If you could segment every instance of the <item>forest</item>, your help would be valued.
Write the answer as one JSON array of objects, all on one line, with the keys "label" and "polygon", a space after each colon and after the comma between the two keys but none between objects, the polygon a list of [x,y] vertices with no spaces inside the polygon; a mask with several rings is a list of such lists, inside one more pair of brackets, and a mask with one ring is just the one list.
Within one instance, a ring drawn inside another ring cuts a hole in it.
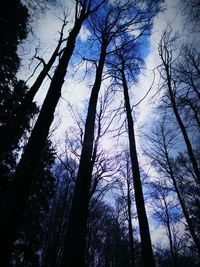
[{"label": "forest", "polygon": [[0,15],[0,222],[0,266],[5,267],[200,267],[200,47],[200,0],[12,0],[6,0],[1,2]]}]

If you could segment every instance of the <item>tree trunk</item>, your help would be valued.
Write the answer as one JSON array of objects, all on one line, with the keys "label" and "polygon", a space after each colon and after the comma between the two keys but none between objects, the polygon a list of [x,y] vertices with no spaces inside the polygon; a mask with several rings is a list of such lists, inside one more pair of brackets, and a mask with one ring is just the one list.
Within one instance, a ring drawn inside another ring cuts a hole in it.
[{"label": "tree trunk", "polygon": [[80,161],[75,188],[69,220],[65,241],[65,245],[62,259],[61,263],[61,267],[70,267],[79,266],[83,267],[87,265],[85,263],[86,243],[87,225],[90,191],[91,179],[93,166],[92,161],[92,157],[94,138],[94,134],[96,111],[98,96],[102,80],[102,76],[106,55],[106,44],[103,42],[100,55],[98,67],[97,66],[95,81],[93,86],[89,103],[87,116],[86,120],[85,131]]},{"label": "tree trunk", "polygon": [[142,256],[143,266],[146,267],[153,267],[155,266],[153,253],[150,235],[148,222],[146,213],[144,200],[141,181],[139,166],[135,141],[134,126],[131,111],[130,100],[129,102],[128,88],[127,84],[124,70],[124,66],[122,66],[122,73],[121,71],[123,85],[124,95],[125,106],[127,115],[128,127],[129,142],[131,162],[132,166],[133,179],[135,194],[136,206],[138,217],[140,232],[142,252]]},{"label": "tree trunk", "polygon": [[173,94],[173,92],[171,82],[170,72],[169,67],[164,61],[162,58],[167,78],[167,83],[169,95],[173,110],[177,121],[183,136],[188,152],[189,157],[193,167],[194,172],[196,176],[198,183],[200,183],[200,171],[195,156],[193,152],[192,146],[189,138],[185,127],[179,114],[176,104],[175,97]]},{"label": "tree trunk", "polygon": [[191,220],[186,207],[179,190],[173,171],[170,161],[169,156],[165,145],[165,155],[167,164],[169,169],[168,172],[171,178],[176,192],[181,206],[182,210],[188,226],[190,233],[195,244],[197,248],[199,254],[200,256],[200,242],[195,232],[193,225],[192,220]]},{"label": "tree trunk", "polygon": [[5,204],[1,213],[0,229],[1,243],[2,250],[0,250],[1,256],[1,261],[5,267],[9,266],[8,252],[10,253],[12,245],[17,236],[18,228],[24,211],[26,207],[26,204],[32,184],[37,176],[37,171],[41,160],[41,156],[46,143],[46,141],[49,131],[49,129],[54,117],[54,112],[61,94],[61,90],[69,61],[72,55],[75,46],[76,38],[80,30],[82,24],[85,18],[84,12],[76,21],[74,26],[69,35],[66,47],[60,60],[59,64],[56,69],[40,113],[21,159],[18,165],[12,186]]},{"label": "tree trunk", "polygon": [[170,224],[170,218],[167,205],[166,201],[164,199],[165,209],[165,213],[167,217],[166,219],[168,220],[166,222],[168,234],[170,246],[171,256],[172,256],[173,266],[176,267],[178,266],[177,260],[177,256],[175,251],[174,250],[173,241],[171,229]]},{"label": "tree trunk", "polygon": [[131,258],[130,256],[131,260],[131,266],[134,267],[135,267],[135,254],[134,247],[133,230],[132,223],[131,206],[131,202],[130,189],[130,185],[128,181],[127,192],[127,196],[128,200],[127,198],[128,204],[128,222],[129,236],[130,248]]}]

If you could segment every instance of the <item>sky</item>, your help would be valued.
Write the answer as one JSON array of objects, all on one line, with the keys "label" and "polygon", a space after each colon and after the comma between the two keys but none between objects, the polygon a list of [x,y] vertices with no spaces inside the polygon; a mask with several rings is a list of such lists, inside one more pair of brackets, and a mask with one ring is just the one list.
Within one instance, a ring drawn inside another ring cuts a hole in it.
[{"label": "sky", "polygon": [[[141,102],[137,109],[135,117],[136,121],[136,139],[138,146],[139,154],[143,152],[140,149],[141,140],[140,139],[140,129],[146,125],[154,117],[153,110],[154,106],[151,100],[159,82],[159,76],[155,69],[160,63],[158,52],[158,46],[162,33],[168,25],[173,25],[173,30],[184,34],[182,38],[187,39],[187,33],[189,30],[184,23],[181,11],[182,0],[165,0],[162,4],[163,10],[154,20],[151,36],[149,37],[148,50],[145,60],[145,68],[139,78],[138,83],[130,88],[131,100],[131,104],[134,105],[140,101],[145,95],[151,89],[145,100]],[[59,35],[58,32],[60,30],[62,22],[60,18],[62,15],[63,6],[68,3],[67,10],[72,9],[71,1],[60,0],[60,8],[55,8],[51,9],[34,24],[36,36],[29,35],[29,36],[19,49],[19,54],[23,55],[22,66],[18,76],[26,81],[34,67],[38,63],[34,62],[31,64],[30,58],[32,58],[35,52],[35,47],[39,47],[39,55],[47,59],[50,53],[55,45]],[[69,103],[76,110],[82,111],[89,98],[90,90],[90,85],[91,80],[80,79],[80,75],[74,81],[73,76],[73,72],[69,71],[63,86],[61,99],[56,110],[56,118],[51,129],[56,129],[53,137],[56,144],[61,144],[64,138],[66,129],[74,125],[68,106]],[[165,246],[167,242],[165,230],[161,227],[151,224],[151,234],[153,242],[161,244],[161,246]],[[37,95],[35,99],[40,106],[45,96],[49,83],[48,79],[44,83],[40,91]],[[83,26],[78,37],[82,44],[87,41],[91,34],[87,28]],[[112,150],[112,141],[105,139],[103,143],[105,149]],[[77,71],[83,75],[85,68],[85,63]],[[140,157],[141,165],[145,166],[147,162],[145,158]],[[66,33],[70,30],[71,20],[69,15],[69,22],[65,31]],[[30,86],[36,76],[35,76],[27,82]],[[189,41],[194,40],[194,36],[190,35]],[[24,67],[30,64],[30,68]],[[151,211],[150,206],[147,210]]]}]

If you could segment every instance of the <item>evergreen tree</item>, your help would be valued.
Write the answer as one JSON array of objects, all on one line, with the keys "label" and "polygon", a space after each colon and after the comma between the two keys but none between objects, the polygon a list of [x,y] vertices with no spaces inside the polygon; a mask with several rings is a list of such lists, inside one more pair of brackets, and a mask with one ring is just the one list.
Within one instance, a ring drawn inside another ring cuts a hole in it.
[{"label": "evergreen tree", "polygon": [[20,42],[26,37],[27,33],[28,12],[26,7],[21,4],[20,0],[8,0],[1,3],[0,16],[0,34],[1,38],[0,49],[0,97],[1,103],[5,99],[4,92],[6,96],[9,93],[5,91],[10,91],[10,85],[15,78],[16,73],[20,65],[20,59],[17,53],[17,48]]}]

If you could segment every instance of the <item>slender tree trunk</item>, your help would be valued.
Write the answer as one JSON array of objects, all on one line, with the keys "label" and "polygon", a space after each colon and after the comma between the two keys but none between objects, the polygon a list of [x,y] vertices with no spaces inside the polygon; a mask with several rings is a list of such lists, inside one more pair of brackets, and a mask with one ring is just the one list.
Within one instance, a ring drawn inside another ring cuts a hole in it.
[{"label": "slender tree trunk", "polygon": [[166,225],[167,225],[168,237],[169,237],[170,249],[173,262],[173,266],[176,267],[178,266],[177,262],[177,258],[176,254],[174,250],[173,241],[171,229],[170,224],[170,218],[167,206],[167,204],[164,199],[165,206],[165,210],[167,218]]},{"label": "slender tree trunk", "polygon": [[127,115],[128,127],[129,142],[131,162],[132,166],[133,179],[135,194],[136,206],[138,217],[140,232],[142,252],[142,255],[143,267],[153,267],[155,266],[153,253],[150,235],[148,222],[146,213],[144,200],[141,180],[139,166],[135,141],[134,126],[131,111],[130,100],[129,102],[128,88],[125,75],[124,68],[124,64],[122,67],[122,73],[121,71],[123,85],[124,95],[125,106]]},{"label": "slender tree trunk", "polygon": [[69,35],[66,47],[60,60],[59,64],[56,69],[40,113],[21,159],[18,165],[12,186],[2,212],[1,213],[0,227],[1,245],[1,261],[5,267],[9,266],[9,261],[8,254],[10,254],[12,245],[17,236],[18,228],[24,211],[26,207],[26,204],[32,184],[37,176],[38,167],[40,163],[43,150],[45,146],[47,137],[49,132],[49,129],[54,117],[54,112],[61,94],[61,90],[69,61],[72,55],[75,46],[76,38],[80,30],[82,24],[85,18],[84,11],[80,16],[80,18],[76,20],[74,26]]},{"label": "slender tree trunk", "polygon": [[198,127],[200,131],[200,123],[199,110],[196,110],[195,106],[193,105],[192,101],[188,101],[188,105],[190,106],[194,113],[194,117],[198,126]]},{"label": "slender tree trunk", "polygon": [[135,256],[134,245],[133,232],[132,221],[131,206],[131,202],[130,189],[130,185],[128,181],[127,193],[128,209],[128,220],[129,236],[130,247],[131,259],[131,266],[134,267],[135,267]]},{"label": "slender tree trunk", "polygon": [[86,120],[85,131],[80,161],[77,177],[74,195],[73,197],[71,210],[67,232],[65,240],[65,245],[62,259],[61,263],[61,267],[70,267],[79,266],[83,267],[87,265],[85,263],[86,243],[87,225],[88,213],[90,194],[90,190],[92,171],[92,157],[94,138],[94,134],[96,111],[98,96],[102,80],[102,76],[106,55],[106,44],[103,42],[100,55],[99,62],[96,72],[96,76],[89,103],[87,116]]},{"label": "slender tree trunk", "polygon": [[44,65],[43,69],[40,73],[35,82],[31,87],[25,97],[22,101],[21,105],[16,109],[16,114],[15,119],[7,123],[9,124],[3,129],[1,129],[0,136],[0,161],[3,161],[5,156],[7,155],[5,154],[11,150],[12,150],[14,144],[19,141],[23,133],[22,129],[24,124],[26,123],[27,117],[27,116],[31,110],[31,106],[34,98],[39,89],[48,73],[54,63],[56,58],[58,55],[59,50],[62,43],[62,29],[60,39],[58,42],[57,46],[47,64]]},{"label": "slender tree trunk", "polygon": [[193,167],[194,172],[196,176],[198,183],[200,183],[200,170],[194,154],[193,151],[193,149],[189,138],[185,127],[179,114],[176,103],[174,94],[173,93],[171,82],[171,78],[170,73],[169,66],[165,63],[163,57],[162,60],[164,65],[167,78],[167,83],[169,95],[173,110],[177,121],[183,136],[188,152],[189,157]]},{"label": "slender tree trunk", "polygon": [[200,242],[195,232],[193,225],[192,220],[191,220],[186,207],[179,190],[174,174],[170,161],[169,156],[165,145],[165,153],[166,159],[168,166],[169,169],[168,172],[171,178],[176,192],[181,206],[182,210],[188,226],[190,233],[195,244],[197,248],[199,254],[200,256]]}]

